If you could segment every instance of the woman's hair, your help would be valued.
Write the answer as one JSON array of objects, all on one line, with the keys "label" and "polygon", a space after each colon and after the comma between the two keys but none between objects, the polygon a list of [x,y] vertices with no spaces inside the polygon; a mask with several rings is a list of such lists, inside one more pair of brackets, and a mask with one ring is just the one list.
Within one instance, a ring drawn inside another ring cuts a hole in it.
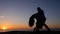
[{"label": "woman's hair", "polygon": [[43,14],[44,14],[44,11],[39,7],[37,7],[38,13]]}]

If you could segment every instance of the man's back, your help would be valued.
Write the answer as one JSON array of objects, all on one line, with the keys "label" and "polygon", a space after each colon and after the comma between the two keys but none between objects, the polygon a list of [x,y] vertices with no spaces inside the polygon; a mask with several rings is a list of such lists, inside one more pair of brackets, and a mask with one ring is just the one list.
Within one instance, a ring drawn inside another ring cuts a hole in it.
[{"label": "man's back", "polygon": [[[45,21],[46,19],[45,16],[38,13],[34,14],[31,16],[31,17],[36,19],[38,24],[39,22],[40,24]],[[44,20],[44,21],[43,21],[43,20]]]}]

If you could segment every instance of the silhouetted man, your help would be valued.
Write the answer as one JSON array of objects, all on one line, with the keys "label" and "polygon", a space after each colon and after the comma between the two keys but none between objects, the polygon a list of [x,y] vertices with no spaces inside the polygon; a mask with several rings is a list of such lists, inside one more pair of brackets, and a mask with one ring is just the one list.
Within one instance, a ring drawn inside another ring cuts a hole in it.
[{"label": "silhouetted man", "polygon": [[42,29],[43,25],[49,30],[50,30],[46,24],[45,25],[46,18],[43,11],[39,6],[37,9],[38,12],[35,14],[34,14],[30,17],[29,24],[31,27],[34,25],[34,20],[35,18],[37,22],[36,23],[36,28],[35,26],[34,31],[39,31],[39,29]]}]

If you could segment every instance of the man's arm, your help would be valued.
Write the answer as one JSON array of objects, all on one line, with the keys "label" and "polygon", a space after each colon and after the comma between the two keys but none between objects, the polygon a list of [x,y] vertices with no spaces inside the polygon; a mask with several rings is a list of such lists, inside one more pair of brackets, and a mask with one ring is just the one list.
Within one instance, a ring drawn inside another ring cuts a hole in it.
[{"label": "man's arm", "polygon": [[35,14],[34,14],[29,18],[35,18]]}]

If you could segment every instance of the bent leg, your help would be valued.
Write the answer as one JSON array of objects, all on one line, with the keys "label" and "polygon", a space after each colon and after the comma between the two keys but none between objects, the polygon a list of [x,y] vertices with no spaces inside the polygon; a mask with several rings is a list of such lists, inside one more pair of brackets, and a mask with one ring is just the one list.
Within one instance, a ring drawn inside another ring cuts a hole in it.
[{"label": "bent leg", "polygon": [[36,28],[35,26],[34,31],[39,31],[39,24],[36,24]]},{"label": "bent leg", "polygon": [[48,30],[49,31],[50,31],[50,27],[49,29],[48,27],[45,23],[44,25]]}]

